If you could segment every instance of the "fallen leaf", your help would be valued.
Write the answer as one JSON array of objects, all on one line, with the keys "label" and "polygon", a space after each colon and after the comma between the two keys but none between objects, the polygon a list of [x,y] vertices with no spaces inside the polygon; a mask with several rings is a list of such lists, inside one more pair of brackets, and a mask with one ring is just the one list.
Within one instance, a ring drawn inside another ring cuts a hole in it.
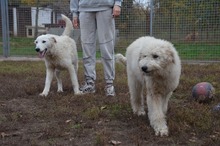
[{"label": "fallen leaf", "polygon": [[101,109],[102,110],[106,109],[106,106],[102,106]]},{"label": "fallen leaf", "polygon": [[111,144],[116,145],[120,145],[122,143],[119,141],[112,140],[108,142]]},{"label": "fallen leaf", "polygon": [[66,120],[65,123],[67,123],[71,122],[71,120]]},{"label": "fallen leaf", "polygon": [[1,136],[2,138],[10,136],[10,134],[6,134],[5,132],[1,132]]}]

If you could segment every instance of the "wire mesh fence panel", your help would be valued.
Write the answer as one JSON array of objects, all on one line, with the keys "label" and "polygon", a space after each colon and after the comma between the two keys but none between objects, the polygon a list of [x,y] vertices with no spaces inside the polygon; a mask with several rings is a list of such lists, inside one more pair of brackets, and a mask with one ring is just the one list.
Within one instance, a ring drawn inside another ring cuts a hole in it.
[{"label": "wire mesh fence panel", "polygon": [[182,59],[213,60],[219,60],[220,54],[220,46],[219,44],[220,40],[220,36],[219,34],[220,28],[219,24],[220,20],[219,16],[220,12],[219,7],[220,9],[220,1],[212,0],[208,1],[202,0],[195,1],[185,0],[178,1],[174,0],[164,1],[155,0],[154,15],[154,23],[153,27],[154,32],[154,36],[163,38],[172,41],[176,46],[180,54]]},{"label": "wire mesh fence panel", "polygon": [[[172,42],[178,51],[182,60],[189,60],[220,61],[220,1],[212,0],[207,1],[205,0],[180,0],[123,0],[120,17],[116,19],[116,42],[115,51],[118,52],[124,53],[128,45],[136,39],[140,37],[152,34],[153,37],[164,39]],[[9,27],[10,41],[10,56],[35,56],[34,45],[33,43],[36,36],[48,33],[61,34],[66,24],[61,19],[61,14],[65,14],[71,19],[72,17],[69,6],[69,0],[8,0]],[[79,52],[81,55],[80,35],[79,31],[76,31],[74,36],[76,40]],[[3,55],[3,44],[0,38],[0,55]],[[2,17],[0,17],[0,33],[2,37]]]}]

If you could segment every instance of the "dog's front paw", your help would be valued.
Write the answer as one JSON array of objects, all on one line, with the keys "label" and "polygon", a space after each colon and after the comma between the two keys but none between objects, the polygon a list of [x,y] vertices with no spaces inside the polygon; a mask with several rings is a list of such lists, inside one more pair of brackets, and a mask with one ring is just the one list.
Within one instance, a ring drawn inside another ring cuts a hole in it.
[{"label": "dog's front paw", "polygon": [[168,136],[169,135],[168,130],[168,129],[167,125],[158,125],[154,127],[156,137],[157,136],[162,136],[160,137],[164,136]]},{"label": "dog's front paw", "polygon": [[63,91],[63,89],[58,89],[57,91],[58,93],[62,93]]},{"label": "dog's front paw", "polygon": [[78,91],[73,94],[77,95],[81,95],[85,94],[81,91]]},{"label": "dog's front paw", "polygon": [[139,110],[138,112],[137,110],[137,115],[140,116],[145,115],[147,113],[143,110]]},{"label": "dog's front paw", "polygon": [[133,113],[138,115],[139,116],[145,115],[146,113],[143,106],[139,107],[133,107]]},{"label": "dog's front paw", "polygon": [[49,94],[47,94],[42,92],[43,93],[39,94],[40,96],[45,97]]}]

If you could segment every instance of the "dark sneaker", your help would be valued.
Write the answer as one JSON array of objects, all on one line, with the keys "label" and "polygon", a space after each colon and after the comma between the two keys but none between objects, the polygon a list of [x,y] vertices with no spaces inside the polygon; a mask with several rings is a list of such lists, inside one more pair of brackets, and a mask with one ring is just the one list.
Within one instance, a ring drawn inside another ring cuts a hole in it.
[{"label": "dark sneaker", "polygon": [[95,84],[94,83],[90,83],[84,82],[84,84],[79,88],[81,92],[82,91],[84,93],[95,93]]},{"label": "dark sneaker", "polygon": [[107,96],[115,96],[115,92],[114,87],[113,85],[106,85],[105,90],[106,97]]}]

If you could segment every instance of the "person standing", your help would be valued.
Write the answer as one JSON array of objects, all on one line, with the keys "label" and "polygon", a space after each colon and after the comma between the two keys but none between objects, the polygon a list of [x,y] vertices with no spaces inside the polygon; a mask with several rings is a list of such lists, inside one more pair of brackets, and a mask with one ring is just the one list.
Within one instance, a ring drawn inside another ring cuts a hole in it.
[{"label": "person standing", "polygon": [[114,18],[119,16],[121,11],[121,6],[122,0],[70,0],[70,9],[73,16],[73,24],[74,28],[79,28],[80,24],[81,38],[81,42],[83,53],[83,61],[85,81],[83,85],[79,89],[84,93],[95,93],[95,89],[96,73],[95,69],[96,63],[96,40],[97,40],[96,36],[98,36],[100,52],[101,52],[101,59],[104,69],[104,76],[106,84],[105,89],[106,96],[115,96],[115,91],[113,83],[115,76],[115,63],[114,56],[115,34],[115,22]]}]

